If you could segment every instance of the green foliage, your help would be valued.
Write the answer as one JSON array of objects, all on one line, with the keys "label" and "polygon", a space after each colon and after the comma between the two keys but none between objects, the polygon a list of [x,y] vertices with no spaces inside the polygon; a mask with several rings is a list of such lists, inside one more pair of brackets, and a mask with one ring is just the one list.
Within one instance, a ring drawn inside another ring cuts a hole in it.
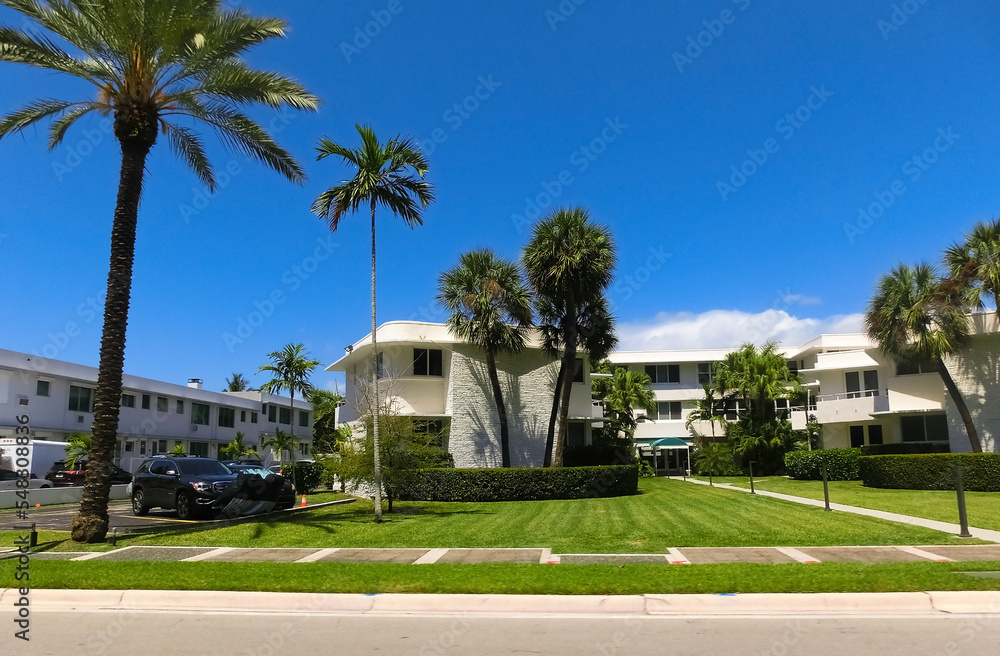
[{"label": "green foliage", "polygon": [[283,471],[282,475],[288,479],[290,475],[294,482],[296,494],[305,494],[315,489],[321,484],[323,475],[325,471],[324,466],[318,462],[313,462],[303,461],[301,462],[294,462],[283,466]]},{"label": "green foliage", "polygon": [[702,475],[737,475],[741,473],[735,464],[733,452],[729,445],[721,443],[702,443],[693,455],[694,467],[696,472]]},{"label": "green foliage", "polygon": [[744,464],[752,460],[760,464],[754,469],[762,474],[773,474],[783,467],[785,454],[794,449],[798,435],[792,428],[787,419],[779,418],[761,421],[749,415],[741,417],[736,423],[726,424],[726,436],[732,444],[734,452],[740,456]]},{"label": "green foliage", "polygon": [[270,447],[278,459],[280,463],[284,464],[284,452],[288,450],[293,460],[298,447],[298,441],[292,434],[287,433],[276,427],[274,436],[262,443],[262,447]]},{"label": "green foliage", "polygon": [[477,502],[596,498],[630,495],[637,492],[639,470],[635,464],[600,467],[524,468],[442,469],[425,470],[419,473],[408,493],[408,498],[415,500]]},{"label": "green foliage", "polygon": [[651,478],[655,476],[655,472],[652,467],[647,460],[640,458],[637,463],[638,467],[638,472],[639,478]]},{"label": "green foliage", "polygon": [[860,476],[866,487],[901,489],[928,490],[954,489],[954,467],[959,464],[964,470],[964,486],[967,491],[1000,492],[1000,453],[949,453],[944,454],[887,455],[875,456],[864,456],[859,459]]},{"label": "green foliage", "polygon": [[875,445],[867,445],[860,447],[861,455],[866,456],[889,455],[916,454],[941,453],[950,453],[950,447],[949,443],[920,442],[904,443],[894,443]]},{"label": "green foliage", "polygon": [[341,444],[350,436],[350,427],[346,425],[336,428],[336,409],[346,401],[342,395],[326,389],[314,389],[308,396],[309,401],[313,406],[314,419],[313,424],[313,450],[318,453],[332,454],[338,452]]},{"label": "green foliage", "polygon": [[810,451],[791,451],[785,454],[784,461],[787,472],[790,477],[803,480],[818,480],[822,478],[821,467],[826,464],[828,480],[860,480],[858,461],[862,454],[861,448],[841,448]]},{"label": "green foliage", "polygon": [[67,445],[65,448],[66,455],[65,460],[66,465],[75,469],[78,463],[86,459],[90,450],[92,443],[92,435],[81,432],[73,432],[68,437]]},{"label": "green foliage", "polygon": [[777,343],[769,342],[759,349],[752,344],[744,344],[739,350],[729,353],[716,367],[715,392],[731,394],[743,401],[748,407],[748,415],[758,423],[774,421],[777,417],[773,400],[787,398],[797,390],[799,382],[798,376],[790,371],[784,357],[777,349]]},{"label": "green foliage", "polygon": [[231,442],[219,448],[219,454],[221,459],[236,459],[244,455],[246,455],[251,452],[244,442],[244,434],[238,431]]},{"label": "green foliage", "polygon": [[592,445],[578,447],[567,447],[564,456],[564,466],[571,467],[613,465],[631,464],[635,459],[631,449],[627,447]]},{"label": "green foliage", "polygon": [[240,373],[233,373],[231,377],[226,379],[227,388],[222,391],[235,392],[252,391],[249,381]]},{"label": "green foliage", "polygon": [[944,260],[952,279],[960,285],[963,300],[967,305],[980,309],[985,308],[983,297],[991,300],[994,308],[1000,314],[1000,219],[988,223],[977,222],[966,238],[964,242],[953,245],[945,250]]},{"label": "green foliage", "polygon": [[185,453],[184,447],[181,443],[177,443],[174,447],[170,452],[170,454],[175,455],[184,455]]},{"label": "green foliage", "polygon": [[625,445],[631,444],[638,421],[635,415],[635,409],[640,408],[650,413],[655,411],[656,403],[649,376],[644,373],[623,368],[612,368],[612,379],[602,378],[595,379],[591,386],[599,393],[594,397],[604,401],[605,426],[602,432],[610,438],[618,437]]}]

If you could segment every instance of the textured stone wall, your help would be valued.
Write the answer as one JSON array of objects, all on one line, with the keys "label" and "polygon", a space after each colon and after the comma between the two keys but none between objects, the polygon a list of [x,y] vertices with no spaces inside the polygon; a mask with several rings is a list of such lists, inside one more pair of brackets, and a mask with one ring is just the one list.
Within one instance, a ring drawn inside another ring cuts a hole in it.
[{"label": "textured stone wall", "polygon": [[[944,360],[962,394],[977,428],[984,452],[996,452],[1000,433],[1000,333],[973,336],[970,346],[958,355]],[[970,452],[971,446],[963,423],[952,398],[948,394],[946,406],[949,430],[949,440],[952,452]]]},{"label": "textured stone wall", "polygon": [[[454,457],[456,467],[484,467],[501,465],[499,420],[493,397],[488,371],[481,351],[468,345],[455,344],[451,360],[447,407],[452,416],[448,449]],[[558,365],[539,351],[532,349],[515,356],[498,356],[497,363],[509,421],[511,466],[541,466],[543,462],[545,439]]]}]

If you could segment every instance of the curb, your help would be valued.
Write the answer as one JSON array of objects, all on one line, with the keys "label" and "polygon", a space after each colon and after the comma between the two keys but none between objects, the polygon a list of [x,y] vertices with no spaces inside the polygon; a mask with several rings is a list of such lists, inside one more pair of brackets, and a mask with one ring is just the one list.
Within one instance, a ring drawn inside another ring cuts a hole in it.
[{"label": "curb", "polygon": [[[124,591],[58,590],[40,589],[30,591],[31,605],[34,612],[58,612],[71,611],[140,613],[154,611],[199,613],[278,614],[418,615],[435,616],[557,616],[584,617],[633,616],[654,618],[702,616],[934,616],[975,614],[1000,617],[1000,591],[881,593],[753,594],[575,595],[376,594],[263,593],[257,592],[128,590]],[[10,589],[0,591],[0,606],[12,603],[19,591]]]}]

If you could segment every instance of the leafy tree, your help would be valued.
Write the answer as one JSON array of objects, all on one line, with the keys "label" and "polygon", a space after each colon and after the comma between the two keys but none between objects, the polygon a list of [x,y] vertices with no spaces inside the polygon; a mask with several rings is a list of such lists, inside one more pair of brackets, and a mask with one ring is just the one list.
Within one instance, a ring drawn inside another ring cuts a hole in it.
[{"label": "leafy tree", "polygon": [[693,457],[701,475],[707,473],[710,479],[710,485],[714,485],[712,480],[713,476],[725,473],[734,467],[733,454],[729,446],[723,443],[702,443]]},{"label": "leafy tree", "polygon": [[[371,376],[375,399],[379,398],[378,387],[376,303],[376,251],[375,228],[376,208],[380,205],[399,217],[411,228],[422,224],[422,211],[434,201],[433,187],[423,179],[428,169],[426,159],[412,140],[397,137],[381,145],[371,127],[356,125],[362,140],[362,147],[354,150],[344,147],[329,139],[321,139],[317,148],[319,161],[332,155],[338,157],[354,172],[354,177],[324,191],[314,201],[312,211],[320,217],[328,220],[331,231],[336,232],[342,219],[348,212],[356,213],[363,204],[371,206],[371,297],[372,341]],[[382,511],[380,499],[380,465],[378,457],[379,419],[377,403],[373,424],[376,490],[375,523],[380,522]]]},{"label": "leafy tree", "polygon": [[138,211],[148,155],[160,134],[211,191],[218,189],[217,181],[198,131],[175,120],[182,117],[212,128],[225,144],[300,184],[306,178],[300,166],[263,128],[240,111],[243,106],[259,104],[315,110],[319,100],[290,78],[249,67],[242,59],[243,53],[268,40],[284,36],[284,23],[278,19],[252,17],[242,10],[224,11],[219,0],[0,0],[0,4],[18,12],[41,33],[0,25],[0,62],[24,64],[77,78],[97,88],[94,97],[75,100],[38,99],[0,119],[0,139],[47,119],[52,119],[48,146],[55,149],[78,120],[93,112],[113,116],[113,132],[121,147],[120,179],[112,229],[110,261],[95,402],[92,445],[80,513],[72,523],[72,539],[82,542],[101,542],[107,533],[110,468],[116,444]]},{"label": "leafy tree", "polygon": [[[551,338],[549,345],[563,349],[557,384],[559,395],[553,405],[553,415],[558,410],[558,433],[555,437],[551,465],[561,466],[568,425],[568,411],[572,385],[568,383],[574,373],[577,350],[588,337],[581,332],[581,317],[588,304],[596,327],[599,318],[604,318],[611,325],[611,318],[602,295],[611,282],[615,263],[615,247],[610,233],[606,227],[591,223],[587,212],[581,208],[556,210],[534,227],[531,241],[525,247],[522,258],[529,282],[539,300],[539,315]],[[548,455],[554,429],[551,420],[546,450]],[[589,336],[595,340],[596,332]]]},{"label": "leafy tree", "polygon": [[86,460],[87,456],[91,449],[92,443],[92,435],[81,432],[73,432],[68,435],[67,445],[65,448],[66,455],[65,462],[68,467],[75,469],[81,461]]},{"label": "leafy tree", "polygon": [[177,443],[171,451],[171,455],[180,456],[185,455],[185,451],[182,443]]},{"label": "leafy tree", "polygon": [[[309,380],[312,370],[321,365],[320,361],[310,358],[305,351],[304,344],[287,344],[282,350],[269,353],[270,364],[262,365],[256,373],[270,373],[273,377],[261,386],[261,392],[277,396],[282,391],[288,391],[290,395],[290,440],[293,444],[292,455],[293,462],[298,444],[295,440],[294,433],[295,420],[294,405],[295,392],[299,392],[305,399],[314,389]],[[295,483],[295,472],[293,468],[293,487]]]},{"label": "leafy tree", "polygon": [[866,311],[864,320],[867,333],[886,356],[899,360],[913,359],[933,362],[937,369],[964,423],[972,451],[982,453],[982,445],[967,405],[944,362],[944,357],[959,352],[968,342],[968,325],[961,297],[962,292],[947,281],[942,281],[929,264],[919,264],[913,267],[899,264],[888,274],[881,277]]},{"label": "leafy tree", "polygon": [[500,424],[502,467],[511,467],[508,419],[497,369],[496,356],[500,354],[516,354],[523,350],[532,318],[530,294],[515,264],[498,257],[489,249],[464,253],[456,267],[443,273],[439,280],[439,302],[451,312],[446,324],[453,335],[484,350],[489,375]]},{"label": "leafy tree", "polygon": [[322,389],[314,389],[309,395],[309,401],[313,406],[314,417],[313,426],[313,449],[320,453],[333,453],[339,449],[338,443],[344,439],[336,424],[336,411],[338,407],[344,404],[345,400],[343,396],[330,390]]},{"label": "leafy tree", "polygon": [[243,433],[238,431],[234,436],[233,440],[219,449],[220,453],[224,458],[233,459],[249,454],[251,450],[246,445],[244,441],[245,437]]},{"label": "leafy tree", "polygon": [[991,300],[999,317],[1000,315],[1000,219],[988,223],[978,222],[966,237],[964,242],[952,245],[945,251],[944,260],[953,281],[959,285],[963,304],[980,310],[985,307],[983,300],[984,296]]},{"label": "leafy tree", "polygon": [[614,368],[610,379],[604,379],[602,387],[605,415],[610,421],[605,422],[615,435],[620,435],[627,446],[631,446],[639,419],[635,415],[635,409],[642,408],[648,413],[653,413],[657,410],[655,396],[651,388],[651,380],[647,374],[625,368]]},{"label": "leafy tree", "polygon": [[231,377],[226,379],[227,388],[222,391],[235,392],[253,391],[248,380],[241,373],[233,373]]}]

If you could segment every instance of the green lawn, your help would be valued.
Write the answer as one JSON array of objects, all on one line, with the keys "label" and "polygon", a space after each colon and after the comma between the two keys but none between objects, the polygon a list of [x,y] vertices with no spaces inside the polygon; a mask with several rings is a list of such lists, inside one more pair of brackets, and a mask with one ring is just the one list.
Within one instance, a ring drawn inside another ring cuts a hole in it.
[{"label": "green lawn", "polygon": [[[955,491],[901,490],[864,487],[860,481],[829,481],[830,502],[903,514],[958,524],[957,500]],[[970,526],[1000,531],[1000,492],[966,492],[966,504]],[[754,478],[755,488],[786,494],[821,500],[823,499],[823,481],[801,481],[780,477]],[[750,488],[748,477],[715,477],[715,481],[745,488]]]},{"label": "green lawn", "polygon": [[[641,495],[608,499],[488,503],[444,503],[414,502],[397,504],[396,513],[386,514],[383,525],[371,523],[372,504],[363,500],[281,520],[269,519],[222,528],[162,532],[144,536],[130,536],[118,540],[118,547],[137,544],[256,547],[550,547],[556,553],[665,553],[669,547],[704,546],[782,546],[938,544],[971,543],[941,532],[844,513],[824,513],[822,509],[726,490],[659,478],[640,481]],[[42,549],[89,550],[68,540],[64,533],[41,533]],[[0,545],[13,544],[13,532],[0,533]],[[89,548],[110,549],[108,544]]]},{"label": "green lawn", "polygon": [[[160,589],[351,593],[617,594],[774,592],[779,593],[917,591],[930,590],[1000,590],[1000,579],[965,576],[956,572],[999,570],[1000,562],[859,564],[840,563],[769,565],[743,564],[691,565],[526,565],[504,564],[456,565],[445,564],[423,565],[324,563],[304,564],[276,563],[217,563],[69,562],[35,560],[30,567],[32,588],[83,589]],[[15,587],[13,561],[0,561],[0,587]]]}]

